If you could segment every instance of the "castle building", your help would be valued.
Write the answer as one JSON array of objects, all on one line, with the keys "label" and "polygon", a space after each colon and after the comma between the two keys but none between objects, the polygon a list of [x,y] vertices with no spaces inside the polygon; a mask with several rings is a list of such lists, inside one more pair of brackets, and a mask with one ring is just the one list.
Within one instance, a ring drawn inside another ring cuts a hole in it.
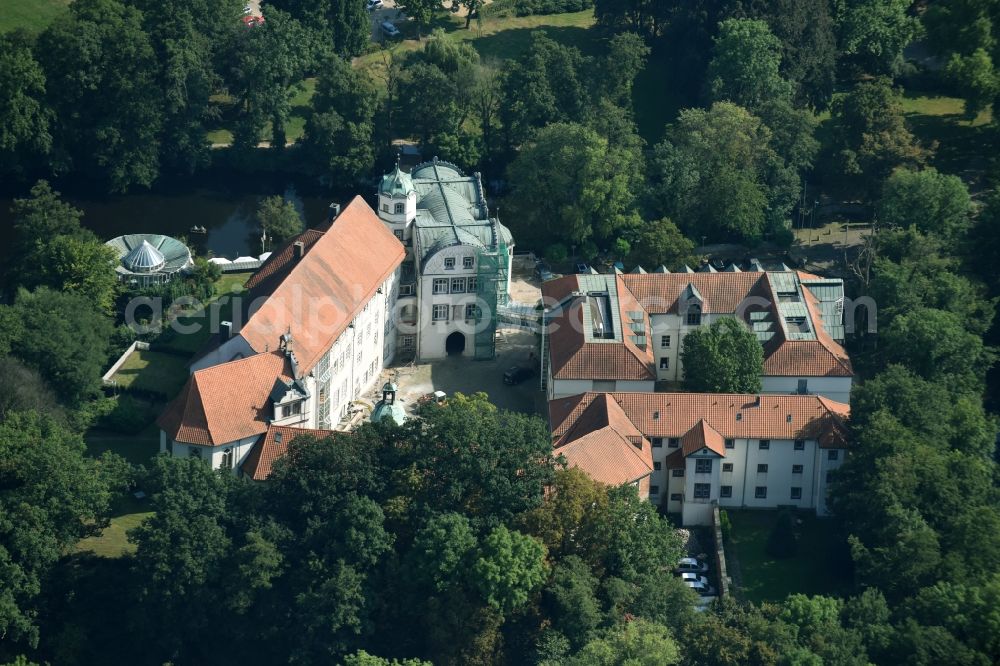
[{"label": "castle building", "polygon": [[399,354],[426,360],[442,358],[451,355],[482,359],[494,357],[497,310],[505,305],[509,294],[513,241],[510,231],[489,213],[479,172],[467,177],[457,166],[436,159],[416,166],[407,174],[397,164],[394,171],[384,176],[378,188],[378,216],[406,249],[399,286],[397,347]]}]

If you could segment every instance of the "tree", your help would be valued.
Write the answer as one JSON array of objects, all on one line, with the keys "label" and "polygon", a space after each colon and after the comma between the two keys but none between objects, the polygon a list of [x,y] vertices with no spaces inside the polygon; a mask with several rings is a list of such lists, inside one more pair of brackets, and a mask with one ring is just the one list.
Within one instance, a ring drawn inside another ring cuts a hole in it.
[{"label": "tree", "polygon": [[591,238],[599,242],[611,239],[637,222],[635,187],[640,180],[641,152],[616,148],[592,130],[581,125],[556,123],[540,130],[532,143],[523,149],[507,171],[511,189],[510,202],[521,237],[540,246],[551,240],[562,239],[579,244]]},{"label": "tree", "polygon": [[858,70],[869,74],[894,76],[899,73],[904,61],[903,50],[918,35],[920,28],[919,19],[910,14],[911,0],[848,0],[842,4],[843,10],[838,22],[840,49],[846,62]]},{"label": "tree", "polygon": [[782,49],[781,67],[782,75],[796,87],[795,100],[799,105],[807,105],[815,109],[825,109],[831,102],[836,76],[837,42],[828,0],[775,0],[762,5],[762,11],[754,15],[767,21],[774,35],[781,41]]},{"label": "tree", "polygon": [[456,394],[445,405],[433,407],[420,419],[408,421],[403,434],[405,444],[396,454],[399,458],[391,464],[395,469],[411,471],[412,475],[403,490],[427,511],[458,511],[465,514],[475,525],[491,525],[537,507],[541,502],[544,487],[552,478],[551,442],[542,420],[498,409],[488,401],[485,394],[479,393],[472,396]]},{"label": "tree", "polygon": [[[317,42],[331,45],[335,53],[343,58],[351,58],[361,55],[371,39],[371,19],[363,4],[349,0],[275,0],[268,4],[288,14],[310,30],[318,33]],[[267,13],[267,21],[271,21],[271,12]]]},{"label": "tree", "polygon": [[720,24],[713,51],[713,57],[708,67],[707,82],[711,101],[730,101],[753,112],[757,112],[766,100],[789,98],[793,88],[781,75],[781,43],[771,32],[767,24],[763,20],[729,19]]},{"label": "tree", "polygon": [[119,284],[114,268],[117,257],[115,250],[95,239],[83,239],[65,235],[52,238],[38,257],[40,261],[31,275],[25,275],[23,286],[30,288],[45,286],[68,293],[80,294],[88,299],[101,311],[109,315],[112,311]]},{"label": "tree", "polygon": [[256,214],[256,222],[266,234],[272,238],[276,244],[282,243],[286,240],[302,232],[304,223],[293,202],[285,200],[282,196],[276,195],[262,199]]},{"label": "tree", "polygon": [[684,109],[675,124],[668,126],[664,141],[656,146],[652,166],[652,183],[649,194],[651,205],[661,214],[683,222],[683,229],[717,240],[729,238],[760,239],[767,230],[784,230],[798,191],[798,177],[772,149],[772,132],[757,118],[744,109],[727,102],[717,102],[709,109]]},{"label": "tree", "polygon": [[409,17],[413,19],[417,28],[417,37],[419,42],[422,33],[430,23],[435,11],[441,10],[441,3],[437,0],[409,0],[406,6],[406,12]]},{"label": "tree", "polygon": [[431,662],[428,662],[417,659],[403,659],[402,661],[394,659],[388,659],[371,655],[363,650],[360,650],[355,653],[347,656],[343,662],[344,666],[432,666]]},{"label": "tree", "polygon": [[534,591],[542,585],[547,575],[548,566],[545,560],[546,550],[543,544],[536,539],[500,525],[492,530],[483,541],[478,558],[474,564],[472,571],[481,594],[489,605],[506,615],[524,606]]},{"label": "tree", "polygon": [[971,225],[972,202],[967,188],[959,177],[940,173],[931,167],[919,171],[900,169],[894,172],[884,184],[876,218],[881,225],[904,227],[914,226],[923,233],[940,236],[945,242],[952,244],[959,240]]},{"label": "tree", "polygon": [[424,582],[430,589],[442,592],[463,580],[472,564],[472,557],[477,547],[477,539],[466,517],[457,513],[436,514],[429,519],[423,528],[416,533],[410,553],[410,564],[416,578]]},{"label": "tree", "polygon": [[684,379],[687,390],[695,392],[733,393],[758,393],[761,389],[761,375],[763,371],[763,348],[753,333],[735,318],[727,317],[712,323],[709,327],[692,330],[685,336],[681,357],[684,370]]},{"label": "tree", "polygon": [[681,659],[681,650],[672,637],[669,629],[665,626],[638,618],[622,625],[609,628],[599,637],[586,644],[581,650],[565,659],[563,663],[572,666],[654,666],[679,663]]},{"label": "tree", "polygon": [[600,63],[601,73],[598,84],[605,98],[617,107],[631,108],[633,82],[638,73],[645,68],[650,49],[638,35],[631,33],[619,33],[608,40],[607,52]]},{"label": "tree", "polygon": [[100,178],[110,191],[123,192],[133,185],[150,186],[159,174],[159,133],[163,123],[162,100],[156,81],[157,63],[149,37],[142,27],[142,13],[115,0],[81,0],[72,4],[69,12],[55,21],[39,38],[36,52],[45,72],[48,105],[55,111],[55,168],[65,165],[78,173]]},{"label": "tree", "polygon": [[558,559],[573,554],[583,555],[587,561],[596,561],[597,555],[584,549],[593,544],[582,542],[576,535],[590,532],[594,521],[606,510],[608,500],[607,487],[594,480],[579,468],[560,469],[555,472],[546,501],[521,518],[522,529],[541,539],[552,556]]},{"label": "tree", "polygon": [[967,117],[973,118],[982,110],[994,104],[1000,89],[1000,77],[996,69],[998,46],[996,35],[1000,15],[993,0],[947,0],[930,5],[921,17],[927,29],[928,42],[938,55],[947,60],[946,73],[950,81],[957,86],[964,101]]},{"label": "tree", "polygon": [[50,129],[52,114],[46,103],[46,83],[44,71],[33,56],[29,39],[22,32],[0,34],[0,173],[17,173],[36,164],[39,158],[48,153],[51,148],[52,140]]},{"label": "tree", "polygon": [[834,101],[831,119],[833,137],[831,163],[834,174],[841,177],[848,183],[873,195],[877,192],[894,169],[900,166],[918,166],[925,160],[926,152],[919,145],[907,127],[901,104],[900,92],[885,78],[858,84],[849,94]]},{"label": "tree", "polygon": [[63,399],[75,403],[96,393],[108,356],[108,346],[113,329],[111,320],[98,312],[87,298],[78,294],[57,292],[42,286],[32,292],[20,291],[13,308],[21,323],[21,334],[12,344],[13,353],[38,370]]},{"label": "tree", "polygon": [[631,245],[631,253],[628,260],[633,264],[651,269],[663,265],[674,271],[685,265],[697,263],[693,254],[694,242],[684,236],[675,223],[667,217],[644,223],[637,230]]},{"label": "tree", "polygon": [[15,358],[7,356],[0,356],[0,375],[6,379],[0,386],[0,422],[10,417],[15,413],[31,411],[49,416],[59,423],[64,423],[66,416],[55,395],[38,372]]},{"label": "tree", "polygon": [[38,645],[37,612],[35,602],[48,571],[65,552],[81,538],[94,532],[107,516],[111,497],[109,480],[102,472],[102,465],[113,465],[113,456],[99,460],[85,456],[86,447],[81,438],[51,418],[34,412],[6,414],[0,425],[0,458],[4,463],[0,468],[0,632],[9,640],[26,643],[33,648]]},{"label": "tree", "polygon": [[349,183],[356,182],[368,175],[374,166],[374,119],[378,104],[377,92],[370,76],[365,70],[355,69],[341,57],[333,56],[326,60],[321,70],[312,101],[313,111],[306,123],[302,144],[305,151],[317,170],[329,179],[331,183]]},{"label": "tree", "polygon": [[[445,74],[437,65],[424,62],[418,62],[405,68],[400,82],[399,95],[402,108],[400,115],[400,131],[418,138],[424,147],[428,147],[434,137],[457,129],[456,120],[460,115],[458,104],[458,89],[456,83]],[[428,90],[434,90],[434,95],[427,95]]]},{"label": "tree", "polygon": [[584,561],[577,556],[570,556],[555,563],[551,579],[545,590],[543,605],[555,628],[568,639],[572,647],[579,648],[586,642],[590,633],[597,628],[602,619],[600,603],[596,595],[598,580]]}]

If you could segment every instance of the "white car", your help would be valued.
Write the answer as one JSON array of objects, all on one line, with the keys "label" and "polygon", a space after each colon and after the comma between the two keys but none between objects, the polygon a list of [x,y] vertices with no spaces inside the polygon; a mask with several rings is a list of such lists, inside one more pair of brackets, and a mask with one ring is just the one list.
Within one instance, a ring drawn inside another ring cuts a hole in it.
[{"label": "white car", "polygon": [[687,583],[691,582],[700,584],[710,588],[710,584],[707,578],[696,573],[690,572],[680,573],[680,577],[683,582]]},{"label": "white car", "polygon": [[676,573],[704,573],[708,571],[708,564],[693,558],[687,557],[689,558],[682,558],[678,563],[675,569]]},{"label": "white car", "polygon": [[714,596],[716,593],[715,589],[706,583],[691,581],[685,581],[685,584],[690,588],[696,591],[701,597]]},{"label": "white car", "polygon": [[383,8],[383,0],[368,0],[365,8],[369,11],[374,11],[372,10]]},{"label": "white car", "polygon": [[244,6],[243,11],[244,15],[250,15],[252,12],[252,6],[248,4]]}]

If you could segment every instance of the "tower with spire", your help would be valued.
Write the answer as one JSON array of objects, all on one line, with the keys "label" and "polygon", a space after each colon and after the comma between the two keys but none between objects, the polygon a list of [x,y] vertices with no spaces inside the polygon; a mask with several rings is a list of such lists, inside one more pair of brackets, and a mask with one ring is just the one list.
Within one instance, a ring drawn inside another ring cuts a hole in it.
[{"label": "tower with spire", "polygon": [[417,204],[417,194],[410,175],[402,171],[400,167],[399,154],[393,171],[383,176],[378,191],[378,214],[380,218],[401,242],[409,246],[412,240],[412,224],[416,216]]}]

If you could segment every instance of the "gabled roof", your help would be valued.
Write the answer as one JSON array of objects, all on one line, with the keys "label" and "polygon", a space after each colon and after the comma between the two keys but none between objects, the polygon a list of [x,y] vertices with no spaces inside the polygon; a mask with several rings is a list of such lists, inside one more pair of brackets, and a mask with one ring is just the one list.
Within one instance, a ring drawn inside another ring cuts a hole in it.
[{"label": "gabled roof", "polygon": [[684,457],[705,448],[725,458],[725,438],[702,418],[680,438],[681,447]]},{"label": "gabled roof", "polygon": [[291,364],[283,353],[275,352],[259,354],[221,364],[197,371],[191,375],[181,392],[169,405],[157,421],[158,426],[173,440],[189,444],[217,446],[264,433],[272,416],[270,393],[276,381],[290,381],[292,376]]},{"label": "gabled roof", "polygon": [[584,415],[595,400],[614,401],[634,428],[646,437],[683,438],[688,435],[695,444],[703,440],[710,448],[717,446],[721,437],[724,456],[724,439],[817,439],[823,446],[839,448],[847,445],[846,419],[849,415],[849,406],[816,395],[780,395],[622,392],[608,393],[587,393],[549,401],[550,425],[555,443],[571,432],[578,438],[589,428],[591,422]]},{"label": "gabled roof", "polygon": [[689,287],[702,298],[702,312],[708,314],[733,314],[763,276],[759,273],[694,273],[682,272],[674,273],[630,274],[623,276],[624,283],[650,314],[678,314],[678,300],[683,300],[682,293]]},{"label": "gabled roof", "polygon": [[253,480],[258,481],[265,480],[270,476],[275,461],[286,454],[290,442],[294,439],[301,436],[311,436],[320,439],[333,436],[350,436],[345,433],[339,433],[329,430],[309,429],[271,425],[254,446],[241,467],[243,474]]},{"label": "gabled roof", "polygon": [[[328,229],[315,238],[301,259],[287,258],[287,246],[270,257],[261,270],[268,269],[270,277],[258,279],[256,275],[250,280],[252,297],[258,288],[271,287],[266,299],[238,331],[254,351],[260,353],[277,348],[283,333],[291,331],[296,357],[302,372],[308,372],[403,260],[406,250],[361,197],[354,197]],[[276,255],[286,257],[282,265]]]},{"label": "gabled roof", "polygon": [[650,442],[632,424],[616,402],[605,395],[592,401],[574,426],[554,443],[556,456],[564,456],[569,467],[578,467],[599,482],[614,486],[632,482],[649,475],[653,469]]}]

